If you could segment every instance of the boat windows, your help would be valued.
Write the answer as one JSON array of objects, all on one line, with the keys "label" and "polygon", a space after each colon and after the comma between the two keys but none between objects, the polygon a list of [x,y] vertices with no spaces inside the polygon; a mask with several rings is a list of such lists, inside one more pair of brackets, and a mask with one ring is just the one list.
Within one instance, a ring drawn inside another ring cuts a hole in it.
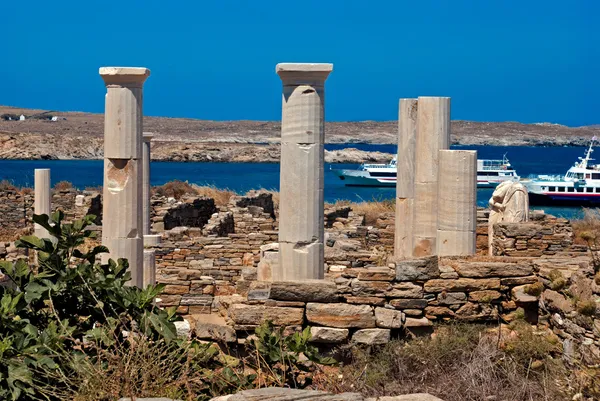
[{"label": "boat windows", "polygon": [[373,177],[396,177],[396,172],[370,172],[370,176]]},{"label": "boat windows", "polygon": [[557,187],[558,192],[565,192],[565,188],[563,187]]},{"label": "boat windows", "polygon": [[583,192],[583,187],[578,187],[577,189],[576,187],[576,192]]},{"label": "boat windows", "polygon": [[590,179],[591,178],[591,174],[590,173],[586,173],[585,176],[586,179]]},{"label": "boat windows", "polygon": [[592,179],[596,180],[600,180],[600,173],[592,173]]},{"label": "boat windows", "polygon": [[586,187],[586,192],[588,193],[592,193],[594,192],[594,188],[592,187]]},{"label": "boat windows", "polygon": [[556,191],[556,187],[551,186],[548,190],[551,192],[555,192]]},{"label": "boat windows", "polygon": [[574,192],[575,188],[573,187],[568,187],[567,190],[569,192]]},{"label": "boat windows", "polygon": [[497,172],[481,171],[483,172],[478,172],[478,175],[481,176],[499,176],[499,173]]}]

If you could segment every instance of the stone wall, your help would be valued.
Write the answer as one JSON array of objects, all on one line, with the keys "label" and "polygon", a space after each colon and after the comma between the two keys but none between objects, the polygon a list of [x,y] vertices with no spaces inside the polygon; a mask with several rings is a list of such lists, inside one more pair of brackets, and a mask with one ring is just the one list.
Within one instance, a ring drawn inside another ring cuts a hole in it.
[{"label": "stone wall", "polygon": [[567,255],[585,253],[587,252],[587,247],[580,245],[574,245],[574,236],[572,227],[569,220],[548,215],[539,215],[538,213],[533,221],[525,223],[503,223],[494,225],[494,237],[493,246],[495,255],[521,257],[536,257],[544,255]]},{"label": "stone wall", "polygon": [[0,240],[14,240],[25,230],[34,228],[30,223],[33,211],[33,203],[34,199],[32,191],[21,191],[9,189],[4,189],[0,191]]},{"label": "stone wall", "polygon": [[[435,321],[457,320],[469,322],[475,321],[484,322],[511,321],[518,307],[532,312],[530,318],[536,321],[539,297],[528,294],[528,286],[540,281],[539,271],[545,269],[533,258],[443,258],[431,257],[400,262],[383,267],[351,268],[328,274],[325,280],[297,282],[269,282],[251,281],[245,294],[214,294],[212,302],[205,305],[203,312],[213,317],[195,317],[201,321],[221,322],[221,328],[213,338],[230,341],[243,339],[264,320],[270,320],[275,324],[297,329],[310,324],[314,341],[332,344],[348,342],[375,344],[385,343],[405,330],[416,331],[430,328]],[[562,267],[567,270],[577,269],[577,263]],[[226,331],[226,336],[220,337]]]}]

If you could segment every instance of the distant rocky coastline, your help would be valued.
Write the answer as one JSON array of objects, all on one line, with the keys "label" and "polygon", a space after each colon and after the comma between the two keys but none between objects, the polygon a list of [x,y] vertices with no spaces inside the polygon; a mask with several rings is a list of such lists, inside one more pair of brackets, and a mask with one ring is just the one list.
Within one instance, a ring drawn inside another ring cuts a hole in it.
[{"label": "distant rocky coastline", "polygon": [[[279,122],[247,121],[210,121],[178,118],[144,117],[144,130],[154,132],[153,159],[158,161],[203,162],[279,162]],[[0,119],[0,159],[23,160],[55,159],[60,160],[85,159],[101,159],[103,155],[103,114],[72,112],[51,112],[57,117],[56,121],[32,118],[19,121]],[[452,143],[463,145],[516,146],[585,146],[593,136],[600,136],[600,127],[596,126],[573,128],[551,123],[525,124],[513,122],[474,122],[457,120],[452,122]],[[326,143],[348,144],[347,149],[324,152],[327,163],[388,162],[393,155],[379,152],[367,152],[351,148],[353,144],[395,144],[397,134],[397,121],[380,122],[365,121],[361,122],[336,122],[326,123]],[[39,115],[43,111],[0,106],[0,116],[5,114],[31,116]]]}]

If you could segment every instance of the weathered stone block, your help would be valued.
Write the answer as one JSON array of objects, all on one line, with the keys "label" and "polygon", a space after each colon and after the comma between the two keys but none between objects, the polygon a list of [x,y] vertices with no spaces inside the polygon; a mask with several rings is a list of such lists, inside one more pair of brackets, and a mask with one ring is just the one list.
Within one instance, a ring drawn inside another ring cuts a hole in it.
[{"label": "weathered stone block", "polygon": [[500,279],[492,278],[494,279],[480,279],[463,278],[455,280],[447,279],[436,279],[427,281],[424,285],[425,292],[440,292],[444,291],[451,292],[466,292],[493,289],[500,289]]},{"label": "weathered stone block", "polygon": [[437,295],[437,300],[440,305],[449,305],[462,304],[467,301],[467,295],[462,292],[444,292]]},{"label": "weathered stone block", "polygon": [[406,318],[403,312],[395,310],[386,308],[377,307],[375,310],[376,325],[382,328],[397,329],[402,327],[404,323]]},{"label": "weathered stone block", "polygon": [[383,306],[385,303],[385,298],[381,297],[351,296],[344,296],[345,299],[348,304],[369,305]]},{"label": "weathered stone block", "polygon": [[499,277],[510,277],[527,276],[533,274],[533,265],[526,263],[514,263],[492,262],[479,262],[455,261],[453,264],[454,269],[462,277],[476,278]]},{"label": "weathered stone block", "polygon": [[390,305],[398,309],[423,309],[427,306],[428,302],[426,299],[394,299],[390,301]]},{"label": "weathered stone block", "polygon": [[425,317],[419,318],[413,318],[407,317],[405,323],[405,327],[408,328],[424,327],[428,327],[432,326],[432,324],[430,320]]},{"label": "weathered stone block", "polygon": [[489,302],[494,301],[500,299],[502,295],[500,292],[493,290],[483,290],[481,291],[474,291],[469,293],[468,297],[470,302]]},{"label": "weathered stone block", "polygon": [[385,344],[390,341],[390,329],[383,329],[375,328],[373,329],[363,329],[356,331],[352,337],[352,342],[370,345]]},{"label": "weathered stone block", "polygon": [[392,285],[392,289],[387,291],[385,295],[390,298],[423,298],[423,287],[420,285],[414,284],[410,282],[403,282],[401,283],[396,283]]},{"label": "weathered stone block", "polygon": [[320,327],[312,326],[311,329],[311,342],[321,343],[334,344],[345,342],[348,338],[349,334],[349,329],[334,328],[324,327]]},{"label": "weathered stone block", "polygon": [[308,303],[306,307],[306,317],[308,322],[336,328],[370,328],[375,327],[375,319],[372,307],[364,305],[353,305],[338,303],[328,304]]},{"label": "weathered stone block", "polygon": [[387,268],[383,268],[377,267],[379,268],[370,268],[364,269],[358,273],[358,279],[366,281],[393,281],[396,277],[395,270]]},{"label": "weathered stone block", "polygon": [[272,282],[270,290],[270,298],[275,300],[288,301],[315,302],[323,303],[336,302],[340,299],[337,293],[337,286],[333,282],[321,280],[307,280],[305,281],[292,281],[286,282],[280,281]]},{"label": "weathered stone block", "polygon": [[229,309],[229,317],[238,325],[252,325],[256,326],[267,320],[271,321],[275,326],[302,325],[304,320],[304,316],[303,309],[299,308],[279,307],[270,307],[259,305],[232,304]]},{"label": "weathered stone block", "polygon": [[389,282],[385,281],[363,281],[356,279],[351,282],[352,294],[355,296],[384,296],[386,292],[390,290],[392,286]]},{"label": "weathered stone block", "polygon": [[437,256],[406,260],[400,260],[396,261],[396,281],[406,281],[427,280],[439,277],[440,273]]},{"label": "weathered stone block", "polygon": [[196,320],[195,327],[195,336],[200,339],[209,340],[213,340],[223,342],[235,342],[237,338],[235,330],[230,326],[228,326],[222,317],[214,314],[209,314],[207,315],[195,315],[194,318]]}]

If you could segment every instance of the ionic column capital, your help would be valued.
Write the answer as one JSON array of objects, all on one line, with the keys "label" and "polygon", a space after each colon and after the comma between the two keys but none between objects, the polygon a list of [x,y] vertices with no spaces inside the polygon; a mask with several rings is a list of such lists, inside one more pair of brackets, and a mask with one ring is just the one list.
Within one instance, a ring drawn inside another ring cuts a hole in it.
[{"label": "ionic column capital", "polygon": [[143,142],[150,143],[154,136],[154,133],[152,132],[143,132]]},{"label": "ionic column capital", "polygon": [[333,64],[327,63],[279,63],[276,67],[276,72],[282,80],[284,85],[317,85],[322,86],[333,69]]},{"label": "ionic column capital", "polygon": [[107,88],[110,87],[128,87],[133,88],[137,87],[141,88],[150,74],[150,70],[144,67],[100,67],[99,72]]}]

